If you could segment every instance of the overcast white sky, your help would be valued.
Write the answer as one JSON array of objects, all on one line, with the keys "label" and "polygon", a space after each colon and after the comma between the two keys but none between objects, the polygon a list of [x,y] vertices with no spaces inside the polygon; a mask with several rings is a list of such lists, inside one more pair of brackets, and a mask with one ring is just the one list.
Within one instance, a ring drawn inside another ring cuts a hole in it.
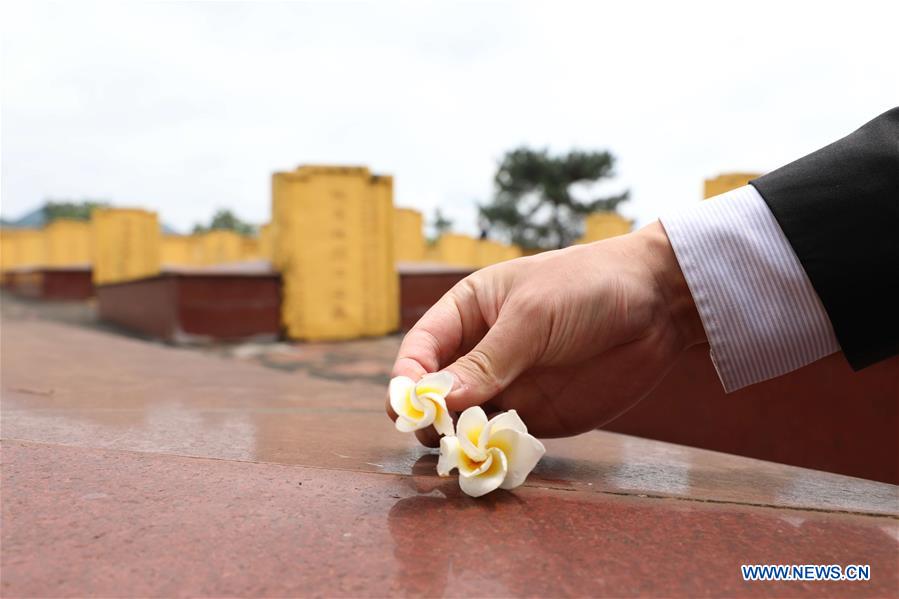
[{"label": "overcast white sky", "polygon": [[95,197],[158,210],[163,221],[183,231],[223,206],[256,223],[269,219],[271,173],[306,163],[360,163],[396,177],[396,204],[431,211],[440,205],[462,231],[475,231],[475,202],[490,197],[495,164],[504,151],[522,144],[553,149],[609,149],[619,157],[616,179],[609,189],[630,188],[633,198],[621,211],[642,223],[700,198],[703,178],[727,170],[770,170],[834,140],[899,102],[899,3],[894,2],[645,2],[335,3],[165,3],[4,2],[2,16],[2,215],[15,219],[47,198]]}]

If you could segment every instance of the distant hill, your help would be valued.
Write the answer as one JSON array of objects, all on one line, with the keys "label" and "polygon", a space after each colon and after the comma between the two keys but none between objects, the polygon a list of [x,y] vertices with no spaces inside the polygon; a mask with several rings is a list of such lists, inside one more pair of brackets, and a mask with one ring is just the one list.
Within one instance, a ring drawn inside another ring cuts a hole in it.
[{"label": "distant hill", "polygon": [[[45,226],[48,220],[45,207],[40,207],[29,212],[17,219],[0,219],[0,226],[11,228],[40,228]],[[175,235],[180,234],[177,230],[161,221],[160,228],[162,233],[168,235]]]},{"label": "distant hill", "polygon": [[46,223],[46,215],[44,207],[42,207],[29,212],[18,219],[12,220],[2,219],[2,226],[16,228],[38,228],[43,227]]}]

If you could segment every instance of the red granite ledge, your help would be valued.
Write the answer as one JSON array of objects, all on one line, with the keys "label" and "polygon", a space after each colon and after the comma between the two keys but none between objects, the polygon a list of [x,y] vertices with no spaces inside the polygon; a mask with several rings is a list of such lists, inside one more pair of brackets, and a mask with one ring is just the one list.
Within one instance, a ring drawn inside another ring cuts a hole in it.
[{"label": "red granite ledge", "polygon": [[[497,493],[477,501],[461,494],[453,480],[403,476],[384,476],[291,466],[244,463],[3,441],[2,588],[4,596],[375,596],[400,595],[499,596],[835,596],[884,597],[899,591],[895,521],[879,518],[616,496],[532,488]],[[743,583],[738,566],[745,563],[870,563],[873,580],[863,583]]]},{"label": "red granite ledge", "polygon": [[[2,338],[3,436],[33,441],[273,463],[331,467],[357,471],[407,473],[424,452],[411,435],[398,434],[383,413],[385,387],[356,381],[331,381],[298,373],[286,374],[252,364],[47,322],[4,320]],[[894,514],[898,512],[896,486],[605,432],[596,432],[569,439],[547,440],[548,453],[531,476],[531,484],[596,492],[617,492],[700,498],[715,501]],[[84,367],[89,364],[102,365],[101,369]]]}]

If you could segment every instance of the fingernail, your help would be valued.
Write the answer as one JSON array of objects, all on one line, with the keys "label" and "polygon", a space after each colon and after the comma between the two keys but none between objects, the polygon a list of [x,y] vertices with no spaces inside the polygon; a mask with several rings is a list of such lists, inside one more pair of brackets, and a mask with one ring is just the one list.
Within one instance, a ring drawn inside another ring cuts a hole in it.
[{"label": "fingernail", "polygon": [[440,372],[447,375],[451,378],[452,382],[451,389],[450,387],[450,392],[457,390],[459,387],[459,383],[458,379],[450,370],[444,370]]}]

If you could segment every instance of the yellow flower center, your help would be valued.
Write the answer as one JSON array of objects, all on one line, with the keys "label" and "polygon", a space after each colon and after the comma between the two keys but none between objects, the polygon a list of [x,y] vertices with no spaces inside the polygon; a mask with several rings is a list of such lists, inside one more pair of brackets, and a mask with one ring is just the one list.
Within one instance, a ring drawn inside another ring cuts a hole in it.
[{"label": "yellow flower center", "polygon": [[409,390],[406,395],[405,402],[405,406],[408,415],[416,419],[420,419],[424,417],[424,412],[418,409],[413,405],[411,396],[412,394],[412,390]]},{"label": "yellow flower center", "polygon": [[477,427],[470,427],[466,433],[468,439],[474,447],[478,447],[480,437],[483,427],[479,426]]},{"label": "yellow flower center", "polygon": [[439,390],[435,388],[425,387],[417,387],[415,392],[419,395],[424,395],[430,393],[438,395],[443,395]]},{"label": "yellow flower center", "polygon": [[461,463],[467,471],[473,471],[480,467],[483,461],[476,461],[472,459],[467,455],[465,451],[460,452],[460,459]]}]

